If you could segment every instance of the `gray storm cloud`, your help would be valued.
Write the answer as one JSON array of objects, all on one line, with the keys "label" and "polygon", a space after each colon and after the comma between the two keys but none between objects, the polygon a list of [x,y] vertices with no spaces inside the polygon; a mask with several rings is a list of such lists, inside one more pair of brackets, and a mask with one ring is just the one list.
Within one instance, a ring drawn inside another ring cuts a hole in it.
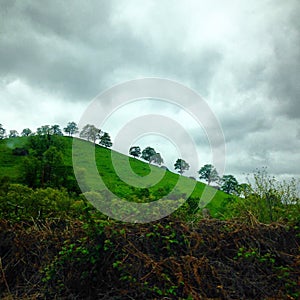
[{"label": "gray storm cloud", "polygon": [[[221,124],[226,138],[226,172],[238,175],[252,171],[257,167],[267,164],[272,172],[281,175],[299,176],[300,154],[299,124],[300,112],[300,5],[299,0],[281,1],[277,0],[235,1],[149,1],[145,2],[135,1],[14,1],[2,0],[0,4],[0,122],[8,129],[21,129],[55,122],[64,126],[71,118],[77,121],[87,105],[99,92],[123,81],[145,77],[160,77],[175,80],[195,90],[205,98]],[[197,128],[193,128],[195,139],[201,149],[203,138],[197,136]],[[128,112],[124,112],[124,125]]]}]

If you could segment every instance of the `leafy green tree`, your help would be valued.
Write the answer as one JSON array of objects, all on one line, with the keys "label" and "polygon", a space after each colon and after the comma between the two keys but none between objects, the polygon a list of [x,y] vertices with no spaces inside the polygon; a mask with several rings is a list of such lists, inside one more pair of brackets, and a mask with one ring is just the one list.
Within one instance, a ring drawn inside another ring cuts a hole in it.
[{"label": "leafy green tree", "polygon": [[33,191],[31,188],[24,186],[20,184],[9,184],[6,194],[0,198],[0,218],[3,217],[9,218],[11,220],[17,221],[25,215],[27,210],[30,205],[30,201]]},{"label": "leafy green tree", "polygon": [[64,127],[64,132],[66,132],[69,136],[73,136],[73,134],[75,134],[79,132],[77,125],[75,122],[69,122],[65,128]]},{"label": "leafy green tree", "polygon": [[59,151],[63,151],[65,147],[65,141],[62,136],[58,135],[51,135],[49,130],[48,134],[41,134],[41,130],[39,134],[33,136],[29,136],[28,143],[29,148],[31,149],[32,155],[39,158],[40,159],[42,159],[43,153],[48,150],[50,146],[54,146]]},{"label": "leafy green tree", "polygon": [[50,125],[44,125],[38,128],[37,129],[36,133],[38,133],[36,134],[42,136],[47,135],[51,135],[51,129]]},{"label": "leafy green tree", "polygon": [[9,177],[5,175],[1,175],[0,178],[0,196],[2,196],[6,194],[8,189],[8,187],[10,183],[10,179]]},{"label": "leafy green tree", "polygon": [[63,160],[63,156],[61,152],[57,150],[57,148],[53,146],[50,146],[48,150],[44,152],[43,156],[42,169],[42,176],[41,180],[42,186],[45,184],[49,184],[53,186],[59,186],[60,182],[62,182],[63,177],[62,179],[63,172],[62,174],[64,164]]},{"label": "leafy green tree", "polygon": [[24,128],[26,129],[23,129],[22,133],[21,131],[21,136],[29,136],[33,134],[31,130],[28,128]]},{"label": "leafy green tree", "polygon": [[61,130],[59,125],[55,125],[51,126],[50,130],[50,134],[53,135],[58,135],[62,136],[63,134]]},{"label": "leafy green tree", "polygon": [[0,140],[5,138],[6,136],[5,137],[6,131],[5,129],[4,129],[2,124],[0,124]]},{"label": "leafy green tree", "polygon": [[23,164],[23,182],[29,186],[30,187],[35,188],[40,186],[41,170],[41,162],[38,158],[33,156],[29,156],[24,159]]},{"label": "leafy green tree", "polygon": [[207,182],[209,186],[211,182],[217,182],[219,179],[218,173],[216,169],[213,165],[209,164],[207,164],[203,166],[198,172],[200,176],[198,177],[201,179],[205,179],[203,180],[207,181]]},{"label": "leafy green tree", "polygon": [[150,147],[146,147],[142,152],[141,158],[142,156],[142,158],[150,163],[152,161],[152,157],[156,155],[156,150],[155,152],[154,148]]},{"label": "leafy green tree", "polygon": [[236,178],[232,175],[224,175],[221,180],[222,185],[221,186],[221,190],[229,194],[239,194],[239,184]]},{"label": "leafy green tree", "polygon": [[132,146],[129,150],[129,154],[136,158],[137,156],[138,158],[141,154],[141,150],[139,146]]},{"label": "leafy green tree", "polygon": [[72,202],[67,193],[65,189],[59,190],[48,187],[44,189],[37,189],[34,193],[32,197],[35,204],[36,202],[35,214],[36,218],[42,219],[57,215],[57,216],[61,215],[62,216],[66,215],[66,214],[70,209]]},{"label": "leafy green tree", "polygon": [[299,191],[297,185],[297,181],[293,179],[289,181],[278,181],[275,177],[268,174],[266,168],[262,168],[261,170],[257,170],[253,175],[253,178],[247,178],[249,184],[242,184],[245,188],[245,192],[243,192],[243,198],[239,198],[231,203],[227,209],[228,217],[239,217],[247,221],[252,222],[256,220],[260,222],[267,223],[278,221],[287,220],[291,222],[300,222],[300,204]]},{"label": "leafy green tree", "polygon": [[32,150],[32,155],[40,159],[42,159],[43,153],[51,146],[52,142],[52,137],[47,135],[44,135],[38,134],[35,136],[29,136],[28,143],[29,148]]},{"label": "leafy green tree", "polygon": [[152,157],[151,155],[150,162],[152,162],[156,164],[160,165],[164,162],[163,158],[162,158],[160,153],[155,153]]},{"label": "leafy green tree", "polygon": [[92,140],[95,145],[96,141],[96,140],[100,138],[101,130],[97,128],[94,125],[88,124],[84,126],[80,133],[80,137],[83,138],[87,139],[88,141]]},{"label": "leafy green tree", "polygon": [[107,148],[110,148],[112,145],[111,139],[108,133],[104,132],[102,136],[101,135],[99,143],[102,147],[103,146]]},{"label": "leafy green tree", "polygon": [[65,149],[66,145],[63,137],[58,135],[50,135],[41,135],[29,136],[28,143],[29,155],[23,160],[23,174],[24,182],[31,187],[35,188],[38,187],[50,186],[57,187],[64,183],[65,185],[69,179],[71,173],[65,165],[63,159],[62,153]]},{"label": "leafy green tree", "polygon": [[10,138],[14,138],[19,136],[18,132],[15,130],[10,130],[9,137]]},{"label": "leafy green tree", "polygon": [[185,160],[181,159],[177,159],[177,160],[174,165],[175,170],[178,170],[178,174],[179,173],[182,175],[187,169],[188,171],[190,167],[189,165]]},{"label": "leafy green tree", "polygon": [[21,221],[19,220],[29,221],[54,217],[54,218],[61,217],[66,217],[72,207],[74,200],[70,198],[66,190],[64,188],[59,190],[51,188],[40,189],[35,189],[19,184],[9,184],[4,194],[0,194],[0,218],[6,218],[12,221]]}]

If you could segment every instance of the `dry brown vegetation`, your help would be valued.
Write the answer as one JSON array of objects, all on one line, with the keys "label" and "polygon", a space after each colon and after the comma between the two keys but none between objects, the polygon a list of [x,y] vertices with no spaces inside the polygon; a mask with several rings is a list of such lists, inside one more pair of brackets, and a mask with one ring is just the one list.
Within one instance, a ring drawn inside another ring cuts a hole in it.
[{"label": "dry brown vegetation", "polygon": [[79,221],[44,221],[40,223],[18,223],[12,224],[4,220],[0,221],[0,299],[7,299],[296,299],[300,294],[300,256],[299,252],[300,238],[298,226],[285,226],[278,224],[265,225],[255,222],[251,225],[242,224],[234,221],[203,220],[195,224],[189,224],[167,218],[150,224],[124,224],[104,221],[87,223]]}]

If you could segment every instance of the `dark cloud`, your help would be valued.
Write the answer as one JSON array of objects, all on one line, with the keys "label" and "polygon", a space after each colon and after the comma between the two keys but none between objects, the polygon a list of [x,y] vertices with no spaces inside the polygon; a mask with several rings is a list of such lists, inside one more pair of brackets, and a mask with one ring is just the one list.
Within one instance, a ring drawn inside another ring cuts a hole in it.
[{"label": "dark cloud", "polygon": [[269,120],[263,115],[258,107],[256,110],[240,111],[235,111],[234,113],[226,115],[224,121],[221,121],[222,127],[224,132],[225,138],[228,143],[232,141],[237,140],[241,142],[248,139],[251,134],[261,132],[265,133],[271,128],[271,124]]},{"label": "dark cloud", "polygon": [[204,46],[194,57],[184,53],[182,43],[173,48],[163,47],[156,41],[146,36],[135,35],[126,24],[112,25],[110,17],[112,8],[109,1],[104,1],[89,3],[79,1],[69,2],[52,1],[45,4],[42,0],[29,5],[24,2],[6,3],[2,12],[4,30],[1,35],[0,62],[2,75],[14,78],[21,78],[30,85],[36,86],[46,89],[54,89],[74,99],[90,99],[107,86],[106,77],[112,74],[119,76],[132,70],[142,76],[160,76],[174,79],[194,82],[194,86],[200,86],[203,93],[207,94],[210,79],[222,57],[219,50]]},{"label": "dark cloud", "polygon": [[[81,116],[80,109],[101,91],[123,81],[144,77],[162,77],[178,81],[194,89],[206,98],[216,116],[220,121],[226,140],[228,169],[237,174],[249,171],[253,166],[265,164],[270,165],[275,173],[297,173],[291,158],[297,161],[297,152],[299,148],[300,88],[300,4],[298,0],[282,1],[276,0],[271,2],[266,0],[231,2],[217,1],[189,1],[185,3],[169,1],[158,2],[119,1],[14,1],[2,0],[0,6],[0,101],[5,109],[5,115],[0,117],[9,124],[9,119],[20,118],[20,110],[28,112],[22,122],[31,122],[34,118],[28,113],[35,110],[37,115],[48,111],[55,121],[66,122],[69,116],[63,117],[63,110],[55,118],[58,108],[77,106],[75,115]],[[207,137],[197,135],[198,128],[192,128],[196,142],[207,153]],[[16,126],[13,120],[9,126]]]},{"label": "dark cloud", "polygon": [[286,19],[278,22],[279,24],[281,33],[274,42],[275,47],[276,59],[274,66],[274,70],[271,76],[272,80],[269,89],[271,94],[278,102],[278,114],[286,113],[287,117],[300,119],[300,83],[300,29],[299,31],[300,25],[299,17],[300,11],[300,2],[295,2]]},{"label": "dark cloud", "polygon": [[111,54],[115,53],[115,45],[109,42],[114,30],[109,24],[110,6],[109,1],[101,1],[88,4],[80,1],[68,2],[52,1],[46,3],[42,1],[29,4],[20,1],[13,4],[5,4],[2,13],[2,26],[0,55],[1,71],[2,76],[8,76],[12,78],[20,78],[30,85],[60,92],[64,95],[74,99],[91,99],[102,87],[103,74],[108,73],[113,66]]}]

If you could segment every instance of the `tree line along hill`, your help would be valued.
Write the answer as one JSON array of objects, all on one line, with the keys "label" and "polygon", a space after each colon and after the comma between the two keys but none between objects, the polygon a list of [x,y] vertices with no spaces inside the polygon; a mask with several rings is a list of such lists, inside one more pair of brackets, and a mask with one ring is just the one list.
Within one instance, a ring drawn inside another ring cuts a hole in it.
[{"label": "tree line along hill", "polygon": [[[72,148],[73,138],[59,135],[37,135],[25,137],[16,137],[0,140],[0,172],[3,181],[7,180],[12,183],[22,184],[34,189],[41,188],[51,188],[58,189],[65,188],[72,197],[79,197],[81,191],[78,186],[74,174],[72,162]],[[134,158],[130,158],[120,153],[115,152],[114,155],[120,166],[129,159],[131,167],[135,173],[141,176],[141,181],[151,172],[163,179],[154,186],[147,188],[133,188],[120,179],[114,170],[111,159],[111,149],[95,145],[95,157],[99,173],[107,186],[111,190],[118,196],[122,198],[126,195],[126,199],[130,201],[153,201],[169,193],[178,181],[179,175],[173,173],[159,167]],[[216,194],[213,199],[211,207],[212,213],[217,212],[219,208],[223,206],[223,202],[229,201],[233,197],[221,191],[216,191],[211,187],[207,188]],[[190,197],[191,201],[192,209],[196,209],[198,205],[203,191],[206,187],[205,183],[197,182],[194,191]],[[183,191],[176,191],[178,197],[183,196]],[[195,181],[185,177],[186,182]],[[128,177],[126,181],[130,181],[131,172]],[[89,142],[82,140],[82,144]],[[214,204],[217,208],[214,210]],[[96,180],[94,185],[97,186]]]},{"label": "tree line along hill", "polygon": [[[93,125],[87,124],[80,132],[82,151],[79,156],[86,157],[85,149],[94,142],[95,146],[95,159],[98,171],[107,188],[118,197],[135,202],[152,202],[165,196],[171,198],[188,198],[185,204],[189,209],[188,216],[198,214],[205,205],[209,209],[213,217],[224,218],[231,218],[242,214],[247,215],[247,211],[251,211],[259,221],[270,222],[282,219],[295,219],[299,197],[297,193],[297,183],[295,179],[290,182],[279,182],[274,178],[268,175],[264,169],[253,174],[254,179],[252,184],[239,184],[232,175],[225,175],[220,179],[216,170],[212,165],[205,165],[199,170],[200,177],[209,183],[213,181],[222,181],[222,190],[228,193],[217,191],[201,182],[194,182],[192,178],[180,177],[183,183],[180,187],[176,186],[180,176],[151,164],[151,158],[157,154],[153,148],[148,147],[143,150],[141,157],[149,163],[146,163],[138,159],[133,159],[109,149],[112,145],[110,139],[105,138],[100,145],[95,144],[96,140],[104,136],[109,137],[109,133],[104,133]],[[35,134],[29,128],[22,130],[22,137],[18,137],[15,131],[11,130],[8,138],[0,139],[0,173],[3,182],[18,183],[34,189],[43,188],[65,189],[70,197],[77,198],[81,196],[82,192],[78,185],[73,168],[72,146],[73,142],[73,134],[78,133],[76,122],[69,122],[64,131],[69,135],[64,137],[58,125],[48,126],[40,126]],[[150,180],[147,188],[136,188],[125,183],[133,181],[132,172],[123,173],[123,179],[119,178],[112,161],[112,153],[116,165],[123,166],[129,161],[131,169],[139,176],[134,178],[145,184],[145,180],[150,172],[152,177],[163,178],[154,186]],[[174,165],[181,175],[190,166],[182,159],[178,159]],[[129,153],[136,158],[141,154],[139,147],[135,146],[129,149]],[[93,191],[97,191],[99,183],[97,178],[91,178],[89,183]],[[183,185],[190,186],[192,181],[195,186],[193,192],[187,196]],[[213,194],[211,201],[206,201],[203,196],[204,189],[208,197]],[[88,170],[82,167],[81,173],[87,176]],[[3,126],[1,126],[3,138],[4,136]]]}]

